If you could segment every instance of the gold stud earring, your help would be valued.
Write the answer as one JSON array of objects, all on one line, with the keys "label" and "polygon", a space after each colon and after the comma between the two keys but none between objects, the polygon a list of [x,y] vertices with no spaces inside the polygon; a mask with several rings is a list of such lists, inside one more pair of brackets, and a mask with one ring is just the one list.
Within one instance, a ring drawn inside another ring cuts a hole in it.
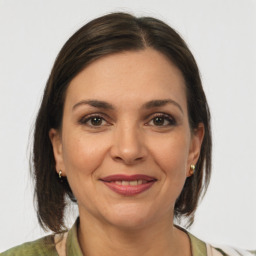
[{"label": "gold stud earring", "polygon": [[192,175],[194,174],[195,170],[195,165],[192,164],[190,167],[189,174]]},{"label": "gold stud earring", "polygon": [[62,171],[60,170],[58,174],[59,175],[59,179],[63,178],[62,177]]}]

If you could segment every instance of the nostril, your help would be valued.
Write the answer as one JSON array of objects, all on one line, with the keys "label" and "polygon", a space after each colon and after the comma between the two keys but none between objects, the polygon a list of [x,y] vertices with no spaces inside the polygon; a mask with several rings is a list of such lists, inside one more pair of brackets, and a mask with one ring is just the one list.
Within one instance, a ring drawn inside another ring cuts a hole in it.
[{"label": "nostril", "polygon": [[144,158],[143,157],[131,158],[130,158],[117,156],[113,158],[114,160],[118,162],[122,162],[127,165],[132,165],[137,163],[143,161]]},{"label": "nostril", "polygon": [[122,158],[118,156],[117,155],[114,159],[118,161],[122,161]]},{"label": "nostril", "polygon": [[140,161],[144,158],[142,157],[137,157],[139,158],[135,158],[135,161]]},{"label": "nostril", "polygon": [[144,160],[146,158],[147,152],[146,147],[143,142],[137,139],[137,136],[135,140],[135,136],[131,137],[131,134],[127,134],[129,135],[128,137],[123,135],[119,134],[120,136],[113,141],[113,144],[110,149],[110,155],[114,161],[122,162],[129,165],[137,163]]}]

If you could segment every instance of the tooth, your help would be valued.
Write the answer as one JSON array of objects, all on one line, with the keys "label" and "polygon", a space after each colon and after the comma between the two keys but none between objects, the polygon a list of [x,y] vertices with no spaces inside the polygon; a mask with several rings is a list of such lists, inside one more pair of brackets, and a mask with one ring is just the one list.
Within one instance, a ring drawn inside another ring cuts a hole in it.
[{"label": "tooth", "polygon": [[136,186],[138,183],[138,181],[136,180],[132,181],[131,182],[130,180],[129,185],[134,186]]},{"label": "tooth", "polygon": [[116,181],[115,183],[118,185],[122,185],[122,181]]},{"label": "tooth", "polygon": [[142,184],[144,184],[148,182],[144,180],[143,181],[142,179]]},{"label": "tooth", "polygon": [[138,185],[142,184],[142,180],[139,180],[137,181]]},{"label": "tooth", "polygon": [[129,185],[129,181],[122,181],[122,185]]}]

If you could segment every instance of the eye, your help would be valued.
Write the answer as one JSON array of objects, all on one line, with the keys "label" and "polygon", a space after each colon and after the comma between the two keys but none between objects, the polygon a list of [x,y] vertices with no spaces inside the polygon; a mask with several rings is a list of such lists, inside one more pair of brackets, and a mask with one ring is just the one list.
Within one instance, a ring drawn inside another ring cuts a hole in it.
[{"label": "eye", "polygon": [[176,120],[171,116],[167,114],[156,114],[148,123],[148,125],[157,126],[162,126],[166,127],[167,126],[171,126],[176,124]]},{"label": "eye", "polygon": [[91,116],[87,116],[82,118],[79,122],[84,125],[86,125],[92,127],[99,127],[107,125],[107,124],[106,120],[102,117],[98,115],[93,115]]}]

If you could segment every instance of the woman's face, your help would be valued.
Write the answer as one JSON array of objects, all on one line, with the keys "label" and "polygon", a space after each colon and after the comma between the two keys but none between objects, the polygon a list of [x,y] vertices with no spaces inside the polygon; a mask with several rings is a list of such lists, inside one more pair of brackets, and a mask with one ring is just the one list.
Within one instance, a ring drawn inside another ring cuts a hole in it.
[{"label": "woman's face", "polygon": [[78,202],[80,217],[124,228],[137,228],[156,223],[172,220],[175,202],[181,191],[185,181],[189,174],[190,164],[196,164],[199,154],[204,131],[202,125],[195,131],[191,131],[189,125],[184,80],[180,71],[160,53],[152,49],[148,49],[140,51],[131,51],[106,56],[92,63],[77,75],[71,82],[67,91],[64,107],[62,128],[60,132],[53,129],[49,133],[53,144],[57,173],[60,169],[63,175],[67,177],[70,186]]}]

